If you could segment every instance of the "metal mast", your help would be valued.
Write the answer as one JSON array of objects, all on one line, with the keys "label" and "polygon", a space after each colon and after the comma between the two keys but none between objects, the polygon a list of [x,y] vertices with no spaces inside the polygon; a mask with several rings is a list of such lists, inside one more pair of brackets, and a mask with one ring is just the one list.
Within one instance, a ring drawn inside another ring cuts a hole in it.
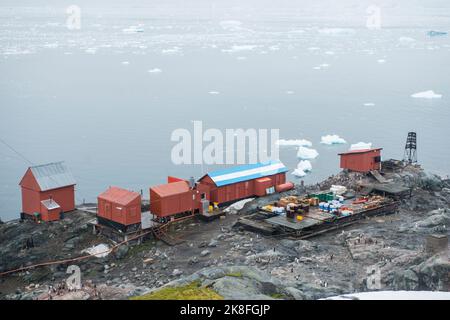
[{"label": "metal mast", "polygon": [[408,134],[405,147],[404,157],[404,161],[406,161],[410,164],[415,163],[417,163],[417,137],[416,132],[408,132]]}]

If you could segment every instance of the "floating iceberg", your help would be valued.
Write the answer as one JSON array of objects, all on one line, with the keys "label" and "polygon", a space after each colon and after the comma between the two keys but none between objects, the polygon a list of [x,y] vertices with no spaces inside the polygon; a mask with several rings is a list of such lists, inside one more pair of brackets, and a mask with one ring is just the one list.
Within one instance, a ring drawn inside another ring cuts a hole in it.
[{"label": "floating iceberg", "polygon": [[124,61],[123,60],[122,65],[129,65],[129,61]]},{"label": "floating iceberg", "polygon": [[219,23],[221,27],[225,30],[230,31],[238,31],[242,29],[242,23],[241,21],[233,20],[225,20],[227,21],[222,21]]},{"label": "floating iceberg", "polygon": [[365,106],[375,106],[375,103],[369,102],[367,103],[362,104]]},{"label": "floating iceberg", "polygon": [[376,61],[380,64],[382,64],[386,62],[386,60],[384,59],[379,59]]},{"label": "floating iceberg", "polygon": [[221,93],[217,91],[209,91],[211,92],[207,92],[212,95],[217,95]]},{"label": "floating iceberg", "polygon": [[299,177],[304,177],[307,173],[308,172],[312,170],[312,166],[309,160],[303,160],[299,162],[296,169],[292,172],[293,175]]},{"label": "floating iceberg", "polygon": [[310,141],[303,139],[292,139],[284,140],[286,139],[281,139],[276,141],[276,144],[280,146],[301,146],[308,147],[312,146],[312,143]]},{"label": "floating iceberg", "polygon": [[97,51],[97,49],[95,48],[89,48],[85,50],[85,52],[91,54],[95,54]]},{"label": "floating iceberg", "polygon": [[139,26],[131,26],[122,30],[124,34],[125,33],[129,34],[133,33],[137,33],[144,32],[143,28],[142,28]]},{"label": "floating iceberg", "polygon": [[147,71],[150,73],[161,73],[162,71],[162,70],[158,68],[154,68]]},{"label": "floating iceberg", "polygon": [[178,47],[172,47],[174,48],[164,49],[160,52],[163,54],[175,54],[180,53],[180,48]]},{"label": "floating iceberg", "polygon": [[414,43],[416,40],[414,38],[408,37],[400,37],[398,41],[403,44]]},{"label": "floating iceberg", "polygon": [[329,35],[350,35],[355,33],[355,30],[350,28],[321,28],[323,29],[319,29],[319,33]]},{"label": "floating iceberg", "polygon": [[371,149],[372,147],[372,143],[359,142],[355,144],[353,144],[351,145],[349,150],[352,151],[356,150]]},{"label": "floating iceberg", "polygon": [[223,49],[222,52],[234,53],[236,52],[249,51],[253,50],[259,46],[253,45],[234,45],[229,49]]},{"label": "floating iceberg", "polygon": [[438,36],[443,36],[447,35],[447,32],[436,31],[430,30],[432,31],[427,32],[427,35],[431,37]]},{"label": "floating iceberg", "polygon": [[326,135],[321,137],[321,144],[331,145],[336,144],[345,144],[346,142],[345,140],[337,135]]},{"label": "floating iceberg", "polygon": [[306,160],[308,159],[312,159],[316,158],[319,154],[317,151],[317,150],[301,146],[298,149],[297,156],[298,158]]},{"label": "floating iceberg", "polygon": [[428,90],[428,91],[419,92],[411,95],[411,97],[416,98],[423,98],[428,99],[441,98],[442,96],[442,94],[438,94],[436,93],[432,90]]}]

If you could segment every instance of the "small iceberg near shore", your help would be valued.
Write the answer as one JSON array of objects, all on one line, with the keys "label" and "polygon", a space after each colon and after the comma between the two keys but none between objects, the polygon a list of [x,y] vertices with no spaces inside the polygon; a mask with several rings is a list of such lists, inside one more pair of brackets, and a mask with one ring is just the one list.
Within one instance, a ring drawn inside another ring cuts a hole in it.
[{"label": "small iceberg near shore", "polygon": [[299,162],[296,169],[292,172],[293,175],[297,177],[302,177],[306,176],[307,172],[309,172],[312,170],[312,166],[310,161],[308,160],[303,160]]},{"label": "small iceberg near shore", "polygon": [[314,159],[320,154],[314,149],[301,146],[298,148],[297,157],[304,160]]}]

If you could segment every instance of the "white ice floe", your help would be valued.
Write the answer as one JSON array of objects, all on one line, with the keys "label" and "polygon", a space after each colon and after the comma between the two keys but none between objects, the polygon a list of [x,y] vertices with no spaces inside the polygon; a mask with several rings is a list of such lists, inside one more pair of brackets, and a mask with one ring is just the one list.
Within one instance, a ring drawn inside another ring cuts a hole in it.
[{"label": "white ice floe", "polygon": [[369,103],[365,103],[362,105],[370,107],[371,106],[375,106],[375,103],[371,102],[367,102]]},{"label": "white ice floe", "polygon": [[442,94],[438,94],[436,93],[432,90],[428,90],[428,91],[419,92],[411,95],[411,97],[416,98],[421,98],[430,99],[441,98],[442,96]]},{"label": "white ice floe", "polygon": [[149,69],[148,72],[151,73],[155,74],[156,73],[161,73],[162,71],[161,69],[157,68],[152,68],[154,69]]},{"label": "white ice floe", "polygon": [[259,46],[253,45],[234,45],[229,49],[223,49],[222,52],[232,53],[245,51],[249,51],[253,50]]},{"label": "white ice floe", "polygon": [[333,134],[334,135],[326,135],[321,137],[321,144],[331,145],[336,144],[345,144],[346,142],[347,141],[337,135]]},{"label": "white ice floe", "polygon": [[217,95],[221,93],[218,91],[209,91],[208,93],[212,95]]},{"label": "white ice floe", "polygon": [[172,47],[174,48],[164,49],[162,50],[161,53],[167,55],[180,53],[180,48],[178,47]]},{"label": "white ice floe", "polygon": [[242,29],[242,23],[241,21],[233,20],[224,20],[226,21],[222,21],[219,23],[221,27],[225,30],[230,31],[238,31]]},{"label": "white ice floe", "polygon": [[97,49],[95,48],[89,48],[85,50],[85,52],[91,54],[95,54],[97,51]]},{"label": "white ice floe", "polygon": [[328,55],[335,55],[334,51],[326,51],[325,54]]},{"label": "white ice floe", "polygon": [[108,245],[103,243],[83,250],[82,253],[86,253],[92,255],[93,255],[98,258],[102,258],[107,256],[110,252],[110,249]]},{"label": "white ice floe", "polygon": [[376,61],[380,64],[382,64],[386,62],[386,60],[384,59],[379,59]]},{"label": "white ice floe", "polygon": [[407,44],[414,43],[416,40],[414,38],[408,37],[403,37],[405,36],[401,37],[398,40],[399,42],[403,44]]},{"label": "white ice floe", "polygon": [[290,95],[294,94],[294,91],[288,90],[290,91],[286,91],[286,94]]},{"label": "white ice floe", "polygon": [[298,147],[301,146],[308,147],[312,146],[312,142],[309,141],[304,139],[287,139],[289,140],[284,139],[280,139],[276,141],[276,144],[280,146],[294,146]]},{"label": "white ice floe", "polygon": [[330,297],[324,298],[321,300],[450,300],[450,292],[440,291],[374,291],[372,292],[365,292],[348,294]]},{"label": "white ice floe", "polygon": [[243,209],[244,205],[248,202],[252,201],[255,198],[247,198],[249,199],[244,199],[236,202],[229,206],[223,211],[228,212],[236,212],[242,209]]},{"label": "white ice floe", "polygon": [[243,56],[240,56],[235,59],[239,60],[246,60],[247,58]]},{"label": "white ice floe", "polygon": [[124,34],[125,33],[130,34],[135,33],[139,33],[144,32],[144,29],[140,26],[131,26],[122,30]]},{"label": "white ice floe", "polygon": [[321,49],[318,47],[308,47],[310,48],[306,48],[310,51],[317,51]]},{"label": "white ice floe", "polygon": [[129,65],[130,64],[129,61],[124,61],[120,63],[122,63],[122,65]]},{"label": "white ice floe", "polygon": [[312,170],[312,166],[310,161],[308,160],[303,160],[299,162],[296,169],[292,172],[293,175],[297,177],[302,177],[306,176],[307,172],[309,172]]},{"label": "white ice floe", "polygon": [[359,143],[353,144],[351,145],[349,150],[351,151],[367,149],[371,149],[372,147],[372,143],[358,142]]},{"label": "white ice floe", "polygon": [[323,29],[319,29],[319,33],[329,35],[350,35],[355,33],[355,30],[350,28],[321,28]]},{"label": "white ice floe", "polygon": [[312,159],[316,158],[319,154],[317,151],[317,150],[301,146],[298,149],[297,153],[297,157],[304,160]]}]

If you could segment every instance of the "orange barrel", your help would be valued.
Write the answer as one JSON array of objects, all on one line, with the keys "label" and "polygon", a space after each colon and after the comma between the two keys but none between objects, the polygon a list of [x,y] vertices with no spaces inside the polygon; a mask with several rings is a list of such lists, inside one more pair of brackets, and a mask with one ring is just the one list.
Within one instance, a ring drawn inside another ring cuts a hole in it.
[{"label": "orange barrel", "polygon": [[291,182],[286,182],[286,183],[278,185],[275,188],[276,192],[282,192],[290,190],[294,188],[294,184]]}]

